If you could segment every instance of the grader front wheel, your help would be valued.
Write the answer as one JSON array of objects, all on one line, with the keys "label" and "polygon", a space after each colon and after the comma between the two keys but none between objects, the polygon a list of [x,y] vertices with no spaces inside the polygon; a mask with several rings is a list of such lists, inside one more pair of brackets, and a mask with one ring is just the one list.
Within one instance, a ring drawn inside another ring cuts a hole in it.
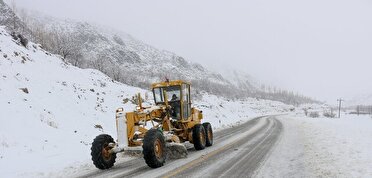
[{"label": "grader front wheel", "polygon": [[91,154],[93,163],[97,168],[102,169],[108,169],[112,167],[114,165],[116,157],[116,153],[110,153],[109,150],[110,150],[109,143],[115,143],[113,138],[110,135],[104,134],[97,136],[94,140],[92,144],[91,150]]},{"label": "grader front wheel", "polygon": [[166,156],[166,150],[164,137],[162,133],[159,130],[155,129],[149,129],[151,130],[147,131],[143,141],[143,153],[145,161],[148,166],[152,168],[157,168],[163,166],[165,162]]}]

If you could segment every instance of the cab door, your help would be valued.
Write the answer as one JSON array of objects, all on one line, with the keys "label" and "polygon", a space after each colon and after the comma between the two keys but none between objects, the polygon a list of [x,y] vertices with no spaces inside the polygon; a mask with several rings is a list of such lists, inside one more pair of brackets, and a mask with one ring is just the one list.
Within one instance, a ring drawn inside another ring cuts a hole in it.
[{"label": "cab door", "polygon": [[186,120],[190,117],[191,113],[191,109],[190,92],[190,85],[186,84],[182,84],[182,115],[184,120]]}]

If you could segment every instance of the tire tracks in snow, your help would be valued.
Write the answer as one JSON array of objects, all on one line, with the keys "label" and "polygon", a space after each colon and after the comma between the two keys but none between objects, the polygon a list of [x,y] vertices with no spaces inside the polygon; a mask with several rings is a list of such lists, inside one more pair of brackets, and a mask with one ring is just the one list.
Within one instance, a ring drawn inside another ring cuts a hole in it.
[{"label": "tire tracks in snow", "polygon": [[271,149],[275,144],[279,137],[282,129],[282,124],[278,120],[273,117],[269,117],[267,122],[264,127],[261,128],[254,133],[249,135],[230,144],[225,147],[217,154],[212,155],[206,158],[200,158],[200,161],[188,167],[188,168],[181,171],[175,170],[173,172],[165,174],[163,177],[250,177],[254,176],[256,170],[261,166]]}]

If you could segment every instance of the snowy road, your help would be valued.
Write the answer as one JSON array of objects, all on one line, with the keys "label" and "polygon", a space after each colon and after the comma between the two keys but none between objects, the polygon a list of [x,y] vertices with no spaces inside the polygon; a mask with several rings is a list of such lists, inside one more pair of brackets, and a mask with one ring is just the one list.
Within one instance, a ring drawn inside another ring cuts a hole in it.
[{"label": "snowy road", "polygon": [[201,151],[197,151],[192,147],[188,148],[189,153],[188,157],[184,159],[168,160],[163,167],[156,169],[149,168],[145,163],[142,157],[133,159],[128,161],[117,164],[111,169],[103,171],[99,170],[94,170],[82,173],[76,177],[186,177],[251,177],[260,166],[278,139],[282,130],[282,124],[273,116],[255,118],[238,126],[215,132],[215,144]]}]

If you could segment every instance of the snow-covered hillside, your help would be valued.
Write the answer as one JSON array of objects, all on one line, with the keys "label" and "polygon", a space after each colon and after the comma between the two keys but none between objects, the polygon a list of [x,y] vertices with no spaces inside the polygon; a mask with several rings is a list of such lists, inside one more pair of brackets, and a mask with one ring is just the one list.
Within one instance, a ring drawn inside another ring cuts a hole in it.
[{"label": "snow-covered hillside", "polygon": [[[1,26],[0,29],[0,151],[0,175],[7,177],[22,176],[26,177],[33,176],[49,176],[44,172],[57,171],[67,166],[90,163],[90,143],[95,136],[103,132],[116,136],[114,114],[117,107],[123,107],[127,111],[132,111],[136,106],[129,101],[125,103],[124,100],[129,99],[139,91],[144,95],[149,91],[116,82],[99,71],[91,69],[81,69],[67,64],[59,57],[41,49],[39,45],[30,42],[26,48],[12,38]],[[229,100],[209,94],[201,94],[202,98],[195,101],[197,107],[204,111],[206,122],[211,122],[215,129],[223,128],[249,119],[255,116],[273,113],[280,113],[289,111],[292,107],[279,102],[253,99],[235,100]],[[151,100],[147,100],[145,104],[150,104]]]},{"label": "snow-covered hillside", "polygon": [[[144,92],[141,89],[127,86],[113,81],[99,71],[87,69],[83,70],[66,64],[59,58],[41,49],[35,44],[29,44],[28,49],[15,43],[9,35],[1,27],[0,34],[0,104],[1,108],[0,117],[0,151],[0,165],[9,169],[1,169],[1,172],[6,171],[12,172],[38,170],[58,165],[80,161],[80,155],[89,154],[89,145],[94,135],[104,132],[114,134],[115,127],[114,122],[114,111],[119,106],[123,106],[128,110],[134,109],[134,104],[122,104],[123,99],[130,98],[137,92]],[[40,164],[32,164],[39,161]],[[43,161],[48,164],[41,164]]]},{"label": "snow-covered hillside", "polygon": [[3,0],[0,0],[0,26],[2,25],[6,27],[7,29],[20,33],[28,38],[32,38],[32,33],[25,23],[19,18],[7,4],[5,4]]},{"label": "snow-covered hillside", "polygon": [[[137,39],[126,33],[114,30],[107,27],[102,27],[83,22],[79,22],[71,20],[62,20],[34,13],[29,16],[28,25],[34,31],[42,30],[47,34],[59,34],[59,38],[72,37],[66,43],[73,46],[78,49],[78,54],[73,55],[82,55],[84,59],[80,59],[80,61],[75,61],[74,56],[67,56],[67,59],[74,60],[71,62],[83,67],[90,66],[103,65],[98,67],[110,76],[120,75],[122,81],[129,84],[143,87],[153,82],[166,77],[172,79],[181,78],[190,81],[198,81],[202,80],[215,84],[226,86],[230,85],[230,82],[217,73],[212,72],[197,63],[192,63],[180,56],[165,50],[160,50]],[[54,49],[53,44],[45,46]],[[154,70],[155,66],[163,70]],[[38,28],[42,25],[42,29]],[[45,38],[41,36],[37,38]]]},{"label": "snow-covered hillside", "polygon": [[139,87],[145,89],[153,82],[167,78],[172,79],[181,79],[189,81],[193,83],[195,94],[199,93],[203,91],[216,95],[231,98],[243,98],[254,97],[265,99],[274,100],[296,105],[304,103],[311,103],[316,101],[310,98],[288,92],[276,93],[270,93],[266,91],[262,91],[252,77],[247,74],[230,69],[217,70],[211,71],[210,68],[214,65],[204,66],[190,61],[172,52],[156,48],[137,39],[123,32],[85,22],[80,22],[72,20],[59,19],[41,14],[37,12],[30,12],[22,10],[16,15],[10,7],[1,0],[0,1],[0,25],[4,25],[11,31],[15,31],[25,36],[30,40],[35,41],[42,44],[43,48],[55,54],[59,54],[68,62],[75,66],[82,68],[94,68],[104,73],[117,81],[133,86]]},{"label": "snow-covered hillside", "polygon": [[234,69],[233,67],[230,67],[227,65],[222,68],[214,69],[216,70],[229,81],[234,85],[242,89],[244,89],[248,91],[252,91],[252,92],[260,90],[260,82],[258,82],[255,78],[243,71]]}]

